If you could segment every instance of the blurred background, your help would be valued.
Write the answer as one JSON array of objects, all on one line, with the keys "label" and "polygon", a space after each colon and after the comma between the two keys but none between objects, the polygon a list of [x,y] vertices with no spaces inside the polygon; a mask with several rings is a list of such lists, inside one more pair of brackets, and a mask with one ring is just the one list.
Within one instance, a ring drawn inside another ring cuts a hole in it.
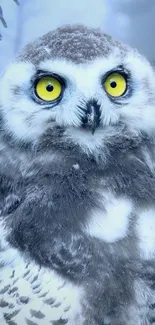
[{"label": "blurred background", "polygon": [[138,48],[154,65],[155,61],[155,35],[155,0],[71,0],[0,0],[0,33],[1,37],[0,44],[0,72],[2,72],[5,67],[9,62],[24,45],[52,29],[64,24],[81,23],[94,27],[99,27],[105,32],[110,34],[114,37],[127,43],[134,47]]}]

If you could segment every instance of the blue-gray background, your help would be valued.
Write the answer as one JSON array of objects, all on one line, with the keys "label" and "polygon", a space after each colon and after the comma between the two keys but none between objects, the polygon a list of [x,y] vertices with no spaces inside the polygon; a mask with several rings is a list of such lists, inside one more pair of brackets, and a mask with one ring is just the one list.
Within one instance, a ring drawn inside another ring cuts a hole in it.
[{"label": "blue-gray background", "polygon": [[20,6],[17,6],[13,0],[0,0],[0,5],[3,10],[3,14],[8,26],[7,30],[0,25],[0,32],[3,37],[0,43],[0,72],[4,69],[6,65],[25,44],[48,31],[66,23],[81,23],[96,27],[100,27],[102,30],[116,38],[124,41],[132,46],[137,48],[148,57],[151,62],[155,61],[155,5],[155,0],[20,0]]}]

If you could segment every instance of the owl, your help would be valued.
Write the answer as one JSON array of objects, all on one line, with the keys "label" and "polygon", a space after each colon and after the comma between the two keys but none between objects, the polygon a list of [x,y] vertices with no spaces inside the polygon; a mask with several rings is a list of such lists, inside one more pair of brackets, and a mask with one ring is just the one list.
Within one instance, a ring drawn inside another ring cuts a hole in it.
[{"label": "owl", "polygon": [[113,39],[98,29],[93,29],[80,25],[62,27],[50,32],[25,47],[22,51],[7,68],[0,80],[0,325],[22,325],[149,325],[153,320],[154,277],[155,265],[155,165],[155,86],[153,69],[147,60],[135,50]]}]

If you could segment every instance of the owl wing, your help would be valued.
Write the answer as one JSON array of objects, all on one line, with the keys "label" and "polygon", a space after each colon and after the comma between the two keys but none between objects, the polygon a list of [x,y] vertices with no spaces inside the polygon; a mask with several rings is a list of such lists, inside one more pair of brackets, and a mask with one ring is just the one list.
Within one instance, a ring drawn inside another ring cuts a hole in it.
[{"label": "owl wing", "polygon": [[65,324],[76,324],[75,316],[77,316],[80,310],[80,306],[79,302],[80,298],[80,290],[60,277],[56,275],[56,273],[43,267],[41,268],[32,263],[25,263],[21,261],[13,267],[3,267],[1,270],[0,281],[0,324],[3,325],[9,324],[20,325],[52,325],[56,324],[60,325]]}]

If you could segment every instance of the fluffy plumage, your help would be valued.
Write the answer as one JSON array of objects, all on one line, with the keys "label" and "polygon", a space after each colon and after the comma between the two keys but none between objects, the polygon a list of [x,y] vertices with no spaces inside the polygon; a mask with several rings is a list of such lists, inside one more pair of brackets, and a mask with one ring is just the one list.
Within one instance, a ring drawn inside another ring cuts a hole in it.
[{"label": "fluffy plumage", "polygon": [[[0,258],[2,269],[1,293],[2,298],[0,308],[2,324],[24,325],[61,324],[106,325],[147,325],[151,323],[149,309],[151,304],[153,292],[155,235],[145,227],[149,215],[149,229],[154,226],[154,205],[155,185],[154,162],[154,119],[155,87],[153,83],[154,73],[148,62],[137,52],[115,41],[99,31],[80,26],[72,26],[59,29],[46,35],[27,47],[8,68],[0,81],[1,121],[1,153],[0,164],[1,186],[1,247]],[[34,88],[35,79],[39,72],[44,73],[53,73],[65,79],[65,89],[61,100],[55,104],[43,102],[35,97]],[[110,98],[105,91],[102,81],[106,74],[115,70],[126,73],[128,77],[128,91],[118,99]],[[90,131],[88,115],[93,106],[99,116],[94,135]]]}]

